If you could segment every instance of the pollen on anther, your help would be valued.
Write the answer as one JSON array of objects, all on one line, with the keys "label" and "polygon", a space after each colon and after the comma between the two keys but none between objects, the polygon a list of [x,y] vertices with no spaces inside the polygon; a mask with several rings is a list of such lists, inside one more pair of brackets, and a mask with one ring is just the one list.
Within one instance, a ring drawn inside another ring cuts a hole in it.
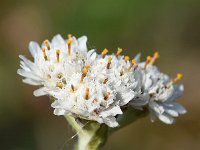
[{"label": "pollen on anther", "polygon": [[109,51],[105,48],[102,52],[102,57],[105,58],[105,57],[108,52]]},{"label": "pollen on anther", "polygon": [[178,73],[175,78],[170,81],[166,86],[167,89],[169,87],[178,81],[182,79],[183,75],[180,73]]},{"label": "pollen on anther", "polygon": [[174,78],[172,82],[174,83],[182,79],[183,75],[184,74],[178,73],[176,77],[177,78]]},{"label": "pollen on anther", "polygon": [[144,69],[146,69],[147,65],[150,64],[150,63],[152,59],[152,57],[151,56],[147,56],[145,64]]},{"label": "pollen on anther", "polygon": [[48,50],[50,50],[50,48],[49,41],[47,40],[45,40],[44,43]]},{"label": "pollen on anther", "polygon": [[85,68],[88,69],[92,66],[89,65],[86,65]]},{"label": "pollen on anther", "polygon": [[82,74],[81,78],[80,83],[82,83],[87,74],[89,70],[85,68],[84,68],[82,72]]},{"label": "pollen on anther", "polygon": [[71,53],[71,45],[73,41],[72,40],[72,35],[70,34],[68,34],[68,42],[67,40],[68,48],[68,55],[72,54]]},{"label": "pollen on anther", "polygon": [[46,61],[47,61],[47,57],[46,53],[45,48],[42,48],[43,56],[45,60]]},{"label": "pollen on anther", "polygon": [[155,52],[153,57],[151,59],[149,64],[154,64],[154,63],[159,57],[159,53],[157,52]]},{"label": "pollen on anther", "polygon": [[123,48],[118,48],[116,55],[117,56],[119,56],[123,50],[121,49]]},{"label": "pollen on anther", "polygon": [[72,38],[72,34],[68,34],[68,39]]},{"label": "pollen on anther", "polygon": [[112,61],[112,57],[110,57],[108,58],[107,69],[110,69],[111,61]]},{"label": "pollen on anther", "polygon": [[129,61],[130,59],[130,57],[129,56],[125,56],[124,59],[125,61]]},{"label": "pollen on anther", "polygon": [[57,62],[60,62],[60,50],[58,49],[57,48],[56,53]]},{"label": "pollen on anther", "polygon": [[129,67],[128,70],[129,71],[130,71],[132,67],[136,64],[136,60],[135,59],[131,59],[133,60],[130,62],[132,62]]},{"label": "pollen on anther", "polygon": [[63,88],[63,83],[60,82],[56,84],[57,87],[62,88]]}]

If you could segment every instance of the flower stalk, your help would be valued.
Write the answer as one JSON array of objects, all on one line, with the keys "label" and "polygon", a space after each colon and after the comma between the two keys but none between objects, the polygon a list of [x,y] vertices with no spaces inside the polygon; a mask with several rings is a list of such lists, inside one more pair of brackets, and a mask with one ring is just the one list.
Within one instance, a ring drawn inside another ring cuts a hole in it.
[{"label": "flower stalk", "polygon": [[92,121],[86,122],[85,125],[82,123],[76,118],[71,114],[67,114],[69,115],[65,115],[65,117],[68,122],[75,131],[77,133],[78,137],[78,142],[75,146],[75,150],[97,150],[102,146],[103,146],[106,141],[108,133],[108,126],[107,126],[104,124],[99,124],[98,122]]}]

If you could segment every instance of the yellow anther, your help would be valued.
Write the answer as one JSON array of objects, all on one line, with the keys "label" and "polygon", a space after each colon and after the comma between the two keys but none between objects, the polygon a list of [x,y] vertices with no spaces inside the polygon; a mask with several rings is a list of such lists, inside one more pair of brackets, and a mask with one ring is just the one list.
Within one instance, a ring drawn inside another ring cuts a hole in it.
[{"label": "yellow anther", "polygon": [[166,86],[166,88],[170,87],[171,85],[182,79],[183,75],[180,73],[178,73],[175,78],[170,81]]},{"label": "yellow anther", "polygon": [[132,64],[136,64],[136,60],[134,59],[132,59]]},{"label": "yellow anther", "polygon": [[147,56],[145,64],[144,69],[146,69],[147,65],[150,64],[150,63],[152,59],[152,57],[151,56]]},{"label": "yellow anther", "polygon": [[178,73],[177,76],[178,79],[182,79],[183,75],[184,74]]},{"label": "yellow anther", "polygon": [[46,61],[47,61],[47,57],[46,53],[45,48],[42,48],[43,56],[45,60]]},{"label": "yellow anther", "polygon": [[72,83],[71,86],[70,91],[72,94],[75,90],[74,86],[73,85]]},{"label": "yellow anther", "polygon": [[72,34],[68,34],[68,39],[71,39],[72,38]]},{"label": "yellow anther", "polygon": [[182,79],[183,75],[184,74],[178,73],[176,77],[177,78],[175,78],[171,81],[174,83]]},{"label": "yellow anther", "polygon": [[159,56],[159,52],[155,52],[154,55],[155,58],[158,58]]},{"label": "yellow anther", "polygon": [[90,89],[88,88],[86,88],[85,93],[85,99],[88,100],[89,98]]},{"label": "yellow anther", "polygon": [[150,62],[152,58],[151,56],[147,56],[146,61]]},{"label": "yellow anther", "polygon": [[56,53],[57,62],[60,62],[60,50],[58,49],[57,48]]},{"label": "yellow anther", "polygon": [[72,35],[70,34],[68,34],[68,42],[67,40],[68,48],[68,55],[72,54],[71,53],[71,45],[73,41],[72,40]]},{"label": "yellow anther", "polygon": [[56,84],[57,87],[62,88],[63,87],[63,83],[60,82]]},{"label": "yellow anther", "polygon": [[89,65],[86,65],[85,68],[88,69],[92,66]]},{"label": "yellow anther", "polygon": [[154,62],[157,61],[155,60],[159,58],[159,53],[157,52],[155,52],[154,55],[150,61],[149,65],[150,64],[154,64]]},{"label": "yellow anther", "polygon": [[67,43],[69,44],[67,45],[71,45],[72,43],[72,39],[68,39]]},{"label": "yellow anther", "polygon": [[130,71],[132,67],[136,64],[136,60],[135,59],[131,59],[133,60],[130,62],[132,62],[129,67],[128,70],[129,71]]},{"label": "yellow anther", "polygon": [[47,40],[45,40],[44,43],[48,50],[50,50],[50,48],[49,41]]},{"label": "yellow anther", "polygon": [[118,48],[116,55],[117,56],[119,56],[123,50],[121,49],[123,48]]},{"label": "yellow anther", "polygon": [[112,61],[112,57],[110,57],[108,58],[107,69],[110,69],[111,61]]},{"label": "yellow anther", "polygon": [[82,72],[82,74],[81,78],[80,83],[82,83],[87,74],[89,70],[85,68],[84,68]]},{"label": "yellow anther", "polygon": [[129,56],[125,56],[124,59],[125,61],[129,61],[130,59],[130,57]]},{"label": "yellow anther", "polygon": [[102,57],[105,58],[105,57],[108,52],[109,51],[105,48],[102,52]]},{"label": "yellow anther", "polygon": [[85,75],[88,71],[88,69],[84,68],[83,71],[83,72]]}]

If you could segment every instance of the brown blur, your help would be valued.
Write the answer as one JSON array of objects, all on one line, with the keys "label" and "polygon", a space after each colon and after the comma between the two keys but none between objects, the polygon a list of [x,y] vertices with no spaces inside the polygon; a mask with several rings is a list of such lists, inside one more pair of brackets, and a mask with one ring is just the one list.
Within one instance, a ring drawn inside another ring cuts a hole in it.
[{"label": "brown blur", "polygon": [[22,83],[21,78],[16,72],[19,67],[19,60],[18,55],[23,54],[30,58],[30,55],[27,48],[29,41],[33,40],[40,43],[47,38],[51,39],[55,34],[59,33],[66,39],[68,32],[76,36],[87,35],[89,40],[88,45],[91,48],[96,48],[99,53],[106,47],[112,52],[116,51],[118,46],[125,49],[124,54],[133,57],[136,53],[141,52],[144,60],[147,55],[152,55],[155,51],[159,51],[161,56],[156,63],[162,71],[174,77],[178,71],[183,73],[185,78],[181,81],[185,86],[185,95],[178,100],[187,108],[188,113],[178,118],[175,125],[166,125],[158,121],[151,123],[148,117],[144,118],[113,134],[109,139],[103,150],[191,150],[196,150],[200,149],[200,107],[200,69],[200,1],[196,0],[120,0],[77,0],[41,1],[37,0],[33,1],[17,0],[0,0],[0,11],[0,150],[70,150],[76,138],[70,139],[74,134],[63,117],[54,116],[49,102],[48,97],[34,97],[32,93],[37,87],[30,86]]}]

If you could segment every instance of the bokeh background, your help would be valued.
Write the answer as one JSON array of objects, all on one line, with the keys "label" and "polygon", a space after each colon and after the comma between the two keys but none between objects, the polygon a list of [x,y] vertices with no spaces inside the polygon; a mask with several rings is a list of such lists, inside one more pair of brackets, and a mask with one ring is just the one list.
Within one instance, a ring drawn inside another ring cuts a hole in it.
[{"label": "bokeh background", "polygon": [[23,54],[30,57],[27,47],[30,40],[38,41],[40,43],[47,38],[51,39],[55,34],[59,33],[65,38],[69,32],[76,36],[87,35],[89,39],[88,46],[91,48],[96,48],[99,53],[106,47],[112,52],[119,46],[125,49],[124,54],[134,57],[136,53],[141,52],[144,60],[147,55],[153,54],[155,51],[159,51],[161,55],[160,59],[156,62],[162,71],[174,77],[177,72],[181,72],[185,75],[182,81],[185,86],[185,95],[179,100],[188,110],[187,114],[178,118],[176,124],[170,126],[159,122],[151,123],[148,117],[143,118],[123,129],[111,135],[106,145],[102,150],[189,150],[191,149],[196,150],[200,149],[200,74],[200,0],[61,0],[57,1],[37,0],[32,1],[22,0],[0,0],[0,150],[70,150],[76,138],[70,139],[74,135],[64,118],[53,115],[48,97],[35,98],[31,93],[37,88],[28,85],[22,84],[21,77],[16,74],[16,71],[19,67],[19,60],[18,55]]}]

